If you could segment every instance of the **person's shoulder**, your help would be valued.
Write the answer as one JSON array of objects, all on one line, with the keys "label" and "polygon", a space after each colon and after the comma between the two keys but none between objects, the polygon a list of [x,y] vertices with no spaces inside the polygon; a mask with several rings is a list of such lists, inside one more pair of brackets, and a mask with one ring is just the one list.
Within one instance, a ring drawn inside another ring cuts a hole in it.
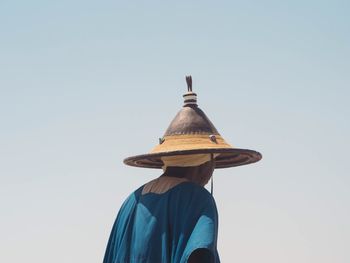
[{"label": "person's shoulder", "polygon": [[218,216],[217,211],[216,202],[211,194],[206,188],[191,182],[180,184],[176,192],[173,200],[181,204],[182,209],[193,216],[204,215],[204,214],[211,218],[215,221]]},{"label": "person's shoulder", "polygon": [[189,194],[193,196],[196,196],[196,198],[200,198],[202,201],[206,200],[210,201],[214,201],[213,197],[209,191],[204,187],[192,182],[186,182],[179,184],[176,190],[182,194],[187,195]]},{"label": "person's shoulder", "polygon": [[179,187],[180,189],[185,191],[188,190],[200,193],[200,194],[207,195],[211,196],[210,192],[204,187],[192,182],[188,181],[189,182],[184,182],[179,185]]},{"label": "person's shoulder", "polygon": [[139,200],[143,186],[141,186],[130,194],[127,197],[124,201],[122,205],[120,210],[126,209],[136,205],[136,204]]}]

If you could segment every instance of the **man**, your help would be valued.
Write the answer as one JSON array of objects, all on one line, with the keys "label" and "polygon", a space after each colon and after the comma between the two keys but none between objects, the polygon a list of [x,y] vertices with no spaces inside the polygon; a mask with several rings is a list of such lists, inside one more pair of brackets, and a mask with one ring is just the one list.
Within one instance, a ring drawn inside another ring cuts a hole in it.
[{"label": "man", "polygon": [[163,168],[164,172],[160,177],[142,186],[129,196],[120,209],[109,239],[103,263],[151,263],[220,262],[217,249],[218,215],[215,202],[212,196],[204,187],[211,177],[215,168],[224,168],[252,163],[261,159],[261,154],[256,151],[234,148],[225,142],[203,111],[198,108],[196,94],[192,92],[192,77],[186,77],[189,92],[184,95],[185,101],[184,106],[174,119],[156,147],[148,154],[130,157],[124,160],[126,164],[139,167],[154,168]]}]

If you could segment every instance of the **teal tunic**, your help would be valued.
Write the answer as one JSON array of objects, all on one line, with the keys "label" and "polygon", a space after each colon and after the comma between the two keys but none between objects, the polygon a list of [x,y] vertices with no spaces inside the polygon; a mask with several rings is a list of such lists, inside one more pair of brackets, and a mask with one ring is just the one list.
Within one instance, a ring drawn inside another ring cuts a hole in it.
[{"label": "teal tunic", "polygon": [[123,204],[114,223],[105,254],[103,263],[185,263],[193,251],[200,248],[205,248],[210,252],[215,262],[220,262],[217,250],[218,216],[215,202],[212,196],[205,188],[190,182],[183,182],[172,188],[163,194],[149,193],[142,195],[143,186],[130,195]]}]

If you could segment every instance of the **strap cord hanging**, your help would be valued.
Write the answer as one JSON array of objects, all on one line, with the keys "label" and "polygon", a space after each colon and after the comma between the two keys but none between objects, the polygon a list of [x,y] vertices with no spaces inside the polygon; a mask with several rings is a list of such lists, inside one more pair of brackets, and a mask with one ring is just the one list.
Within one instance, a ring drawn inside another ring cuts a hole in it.
[{"label": "strap cord hanging", "polygon": [[[213,175],[212,173],[211,180],[211,194],[213,197]],[[211,161],[213,165],[214,160],[214,156],[215,155],[211,154]]]}]

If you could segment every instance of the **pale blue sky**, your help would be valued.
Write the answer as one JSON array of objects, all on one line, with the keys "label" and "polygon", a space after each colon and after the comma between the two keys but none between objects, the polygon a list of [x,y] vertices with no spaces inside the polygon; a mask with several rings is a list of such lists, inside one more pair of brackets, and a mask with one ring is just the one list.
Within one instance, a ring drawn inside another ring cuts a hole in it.
[{"label": "pale blue sky", "polygon": [[350,5],[348,1],[181,1],[172,4],[161,1],[2,1],[0,8],[0,262],[92,262],[101,262],[111,227],[121,203],[135,188],[159,175],[159,171],[126,167],[121,161],[130,155],[146,153],[155,145],[182,104],[182,95],[186,90],[184,75],[192,74],[199,104],[228,142],[238,147],[254,149],[262,152],[263,160],[257,164],[216,171],[214,193],[220,216],[218,248],[223,262],[267,263],[346,263],[350,262],[350,183],[348,166],[350,98]]}]

